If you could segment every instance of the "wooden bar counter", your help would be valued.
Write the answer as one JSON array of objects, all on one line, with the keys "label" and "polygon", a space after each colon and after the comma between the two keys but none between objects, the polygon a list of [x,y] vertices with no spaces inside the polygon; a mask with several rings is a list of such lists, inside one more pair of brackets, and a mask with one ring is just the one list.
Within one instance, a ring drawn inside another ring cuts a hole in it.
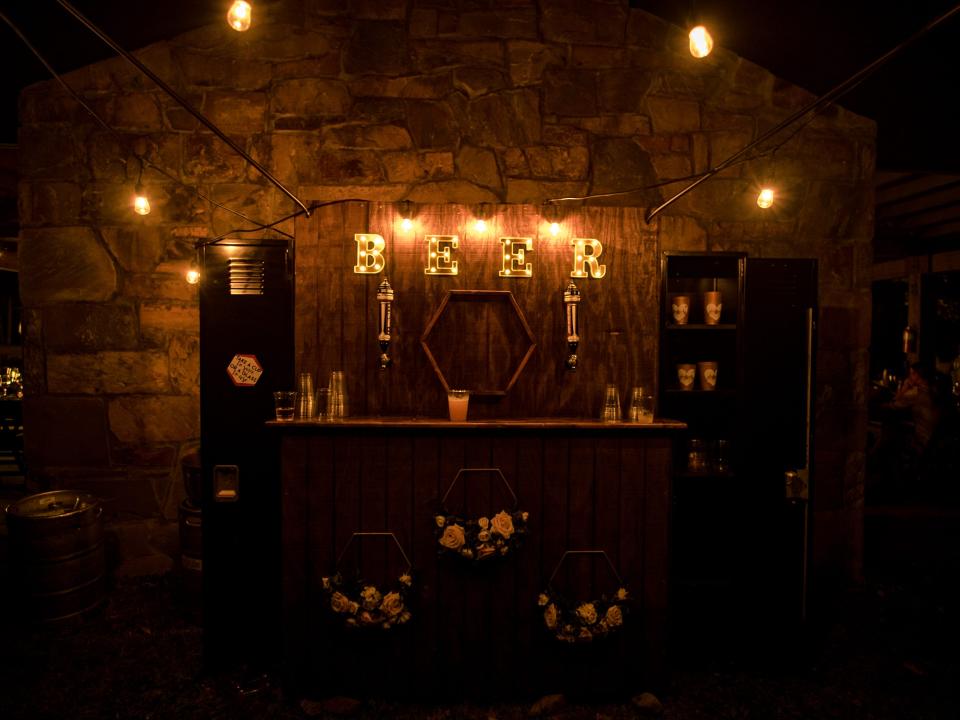
[{"label": "wooden bar counter", "polygon": [[[645,425],[562,419],[534,419],[454,423],[436,419],[353,418],[337,422],[270,422],[281,435],[284,659],[288,683],[302,694],[433,699],[527,698],[546,691],[588,695],[638,692],[656,685],[664,670],[668,589],[671,442],[686,425],[668,420]],[[358,572],[379,587],[404,573],[408,560],[412,568],[411,621],[388,629],[348,628],[332,610],[322,580],[340,571]],[[476,519],[506,508],[529,512],[528,533],[522,546],[504,557],[472,563],[457,557],[439,557],[435,517],[445,512]],[[538,598],[553,578],[553,587],[571,601],[590,600],[624,585],[631,597],[622,629],[594,642],[562,643],[547,630]],[[565,551],[604,551],[615,571],[598,552],[564,556]],[[355,533],[393,533],[398,543],[385,536],[356,536]]]}]

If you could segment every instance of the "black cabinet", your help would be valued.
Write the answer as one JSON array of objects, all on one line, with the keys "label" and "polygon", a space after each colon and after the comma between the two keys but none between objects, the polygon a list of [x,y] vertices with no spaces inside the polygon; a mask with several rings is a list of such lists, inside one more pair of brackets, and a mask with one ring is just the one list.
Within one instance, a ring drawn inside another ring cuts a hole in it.
[{"label": "black cabinet", "polygon": [[770,633],[768,619],[801,618],[803,611],[805,551],[809,544],[806,499],[786,498],[784,472],[803,469],[808,482],[810,422],[808,389],[813,381],[812,349],[815,342],[816,260],[752,259],[741,253],[665,253],[661,259],[661,302],[658,401],[658,415],[684,421],[689,427],[685,438],[677,443],[674,461],[671,577],[675,627],[681,644],[685,638],[706,647],[709,639],[736,633],[742,640],[752,628],[760,636]]}]

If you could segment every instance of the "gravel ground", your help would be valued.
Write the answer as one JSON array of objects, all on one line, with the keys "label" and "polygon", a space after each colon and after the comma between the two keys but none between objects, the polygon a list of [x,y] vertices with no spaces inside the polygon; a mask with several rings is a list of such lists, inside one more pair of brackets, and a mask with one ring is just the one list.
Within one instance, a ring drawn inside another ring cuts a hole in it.
[{"label": "gravel ground", "polygon": [[[960,594],[957,579],[960,568],[960,519],[868,519],[868,584],[850,595],[830,623],[812,629],[807,638],[808,653],[789,667],[760,658],[715,657],[695,663],[678,651],[669,686],[660,693],[661,717],[669,719],[908,719],[960,718]],[[92,616],[62,625],[30,628],[5,611],[0,639],[0,718],[26,718],[274,718],[333,717],[346,712],[357,718],[504,720],[529,716],[531,702],[513,705],[398,705],[379,702],[304,702],[284,696],[273,678],[204,674],[201,665],[201,633],[177,601],[176,575],[124,580],[111,589],[107,605]],[[606,705],[557,704],[550,715],[564,720],[645,717],[655,714],[630,702]]]}]

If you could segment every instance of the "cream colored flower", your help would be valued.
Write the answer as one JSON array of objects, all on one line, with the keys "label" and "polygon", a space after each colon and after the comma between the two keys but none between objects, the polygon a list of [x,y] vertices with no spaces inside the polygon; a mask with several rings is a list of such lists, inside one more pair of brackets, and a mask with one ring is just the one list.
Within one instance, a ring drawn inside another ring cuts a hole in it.
[{"label": "cream colored flower", "polygon": [[488,544],[481,544],[477,549],[477,555],[478,559],[482,559],[496,553],[496,549],[492,546]]},{"label": "cream colored flower", "polygon": [[445,524],[446,520],[444,516],[442,515],[438,515],[436,516],[435,517],[435,521],[438,527],[442,528]]},{"label": "cream colored flower", "polygon": [[616,598],[621,601],[628,599],[628,593],[626,589],[621,587],[618,590],[616,594]]},{"label": "cream colored flower", "polygon": [[412,578],[409,574],[405,574],[401,575],[399,579],[400,583],[406,586],[411,586],[412,582]]},{"label": "cream colored flower", "polygon": [[607,625],[613,628],[619,627],[623,622],[623,616],[620,607],[616,605],[611,605],[607,610],[604,619]]},{"label": "cream colored flower", "polygon": [[546,627],[552,630],[556,627],[558,619],[558,610],[555,604],[551,603],[545,608],[543,615]]},{"label": "cream colored flower", "polygon": [[512,518],[506,511],[502,511],[493,517],[492,522],[492,531],[498,534],[505,538],[510,538],[514,531],[514,528]]},{"label": "cream colored flower", "polygon": [[335,612],[340,613],[349,612],[350,602],[346,596],[339,592],[335,592],[331,597],[331,609]]},{"label": "cream colored flower", "polygon": [[328,577],[322,577],[321,580],[323,589],[325,590],[329,590],[331,589],[331,585],[330,578]]},{"label": "cream colored flower", "polygon": [[453,550],[458,550],[464,545],[465,539],[464,530],[462,526],[455,524],[446,527],[439,541],[443,547]]},{"label": "cream colored flower", "polygon": [[590,625],[594,624],[597,619],[597,613],[593,603],[583,603],[577,608],[576,612],[578,616],[585,624]]},{"label": "cream colored flower", "polygon": [[395,622],[398,624],[405,623],[411,619],[411,614],[408,610],[404,610],[399,617]]},{"label": "cream colored flower", "polygon": [[359,620],[362,624],[366,624],[368,625],[373,623],[376,621],[373,615],[370,612],[364,611],[359,614]]},{"label": "cream colored flower", "polygon": [[363,601],[363,607],[367,610],[373,610],[380,604],[382,597],[379,591],[373,586],[365,586],[361,592],[361,597]]},{"label": "cream colored flower", "polygon": [[549,601],[548,595],[544,593],[540,593],[538,597],[538,605],[542,607],[546,605]]},{"label": "cream colored flower", "polygon": [[524,523],[528,522],[529,517],[529,513],[525,511],[521,513],[521,518]]},{"label": "cream colored flower", "polygon": [[359,604],[354,601],[350,601],[347,608],[347,612],[351,614],[356,614],[359,610]]},{"label": "cream colored flower", "polygon": [[403,599],[398,592],[390,592],[384,596],[380,607],[380,611],[390,618],[395,617],[401,613],[404,607]]},{"label": "cream colored flower", "polygon": [[463,548],[459,551],[463,556],[469,559],[473,559],[473,552],[471,549],[467,548]]},{"label": "cream colored flower", "polygon": [[478,524],[481,529],[487,529],[490,523],[489,519],[486,517],[482,517],[478,519]]},{"label": "cream colored flower", "polygon": [[478,539],[482,542],[487,542],[490,540],[491,536],[490,532],[487,530],[483,530],[478,533]]},{"label": "cream colored flower", "polygon": [[582,627],[579,632],[578,638],[582,640],[593,640],[593,634],[588,628]]}]

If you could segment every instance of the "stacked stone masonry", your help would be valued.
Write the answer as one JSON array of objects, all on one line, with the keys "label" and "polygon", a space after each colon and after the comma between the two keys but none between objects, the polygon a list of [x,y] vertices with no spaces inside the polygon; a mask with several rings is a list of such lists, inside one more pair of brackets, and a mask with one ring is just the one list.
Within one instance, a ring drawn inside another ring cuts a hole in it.
[{"label": "stacked stone masonry", "polygon": [[[809,93],[720,48],[703,61],[690,58],[683,30],[617,0],[283,0],[265,5],[251,31],[238,35],[221,22],[139,50],[137,56],[290,188],[309,197],[440,203],[540,203],[548,198],[631,190],[599,202],[652,208],[680,186],[655,184],[708,169],[813,98]],[[289,200],[128,63],[116,58],[83,68],[63,78],[117,133],[107,132],[52,81],[28,88],[21,97],[21,279],[25,316],[28,462],[36,477],[61,484],[95,484],[119,518],[174,518],[180,497],[178,460],[199,437],[197,293],[182,280],[196,240],[245,226],[241,220],[148,167],[143,177],[154,211],[142,219],[130,211],[139,148],[152,163],[217,203],[261,221],[272,221],[295,210]],[[775,155],[736,165],[681,199],[655,221],[663,250],[738,250],[760,257],[819,257],[821,297],[816,469],[819,486],[814,529],[819,567],[846,578],[859,573],[869,319],[875,125],[833,106],[800,129]],[[772,172],[783,190],[783,202],[764,214],[754,204],[756,183]]]}]

